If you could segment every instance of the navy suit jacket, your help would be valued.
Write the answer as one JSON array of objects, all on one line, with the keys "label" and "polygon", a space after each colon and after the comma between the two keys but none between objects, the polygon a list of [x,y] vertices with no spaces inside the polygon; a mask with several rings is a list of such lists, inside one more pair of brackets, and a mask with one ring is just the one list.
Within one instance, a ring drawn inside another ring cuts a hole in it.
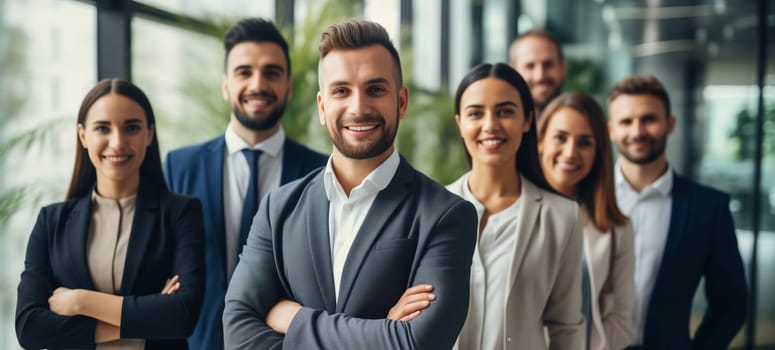
[{"label": "navy suit jacket", "polygon": [[[227,272],[225,230],[223,196],[223,169],[226,150],[225,138],[221,136],[198,145],[188,146],[168,153],[165,163],[165,176],[171,191],[183,193],[200,198],[203,204],[206,245],[206,289],[202,311],[194,333],[189,339],[189,344],[192,350],[217,350],[223,348],[223,333],[221,320],[224,306],[224,298],[229,280]],[[301,177],[318,167],[324,166],[328,158],[287,138],[284,145],[281,178],[281,185]]]},{"label": "navy suit jacket", "polygon": [[[675,174],[672,192],[672,208],[668,236],[662,261],[648,307],[643,348],[651,349],[726,349],[744,323],[747,307],[747,287],[741,258],[738,248],[733,220],[730,212],[728,195]],[[688,330],[693,298],[701,277],[705,278],[706,311],[693,340],[689,336]]]},{"label": "navy suit jacket", "polygon": [[[204,240],[202,228],[200,200],[159,190],[141,183],[138,193],[120,293],[123,297],[121,321],[121,338],[146,338],[146,349],[188,349],[186,339],[192,332],[198,317],[204,291]],[[18,340],[24,348],[33,349],[94,348],[96,320],[85,316],[61,316],[49,311],[48,299],[57,287],[95,290],[88,267],[86,247],[92,215],[90,194],[44,207],[40,213],[29,240],[24,270],[18,289],[18,299],[16,313],[16,329]],[[173,295],[160,295],[166,280],[176,274],[180,276],[181,289]]]},{"label": "navy suit jacket", "polygon": [[[226,295],[226,308],[223,315],[226,349],[450,349],[463,325],[468,309],[470,268],[476,239],[477,216],[473,206],[415,170],[402,158],[396,173],[387,188],[379,192],[353,241],[343,268],[338,298],[335,293],[329,230],[329,204],[324,187],[324,170],[319,170],[264,197]],[[411,322],[386,320],[387,314],[408,287],[423,283],[432,284],[437,298]],[[295,300],[303,306],[294,318],[285,337],[265,325],[265,316],[280,298]]]}]

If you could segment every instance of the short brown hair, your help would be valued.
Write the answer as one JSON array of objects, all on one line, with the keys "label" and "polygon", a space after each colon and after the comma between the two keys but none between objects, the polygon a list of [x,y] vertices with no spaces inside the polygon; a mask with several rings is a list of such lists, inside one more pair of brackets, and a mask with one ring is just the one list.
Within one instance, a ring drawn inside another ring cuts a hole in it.
[{"label": "short brown hair", "polygon": [[509,49],[509,56],[510,64],[515,64],[514,57],[511,56],[511,52],[513,52],[515,46],[521,41],[529,37],[534,37],[543,39],[548,41],[552,43],[555,47],[557,51],[558,57],[560,62],[564,61],[564,55],[561,44],[556,38],[556,37],[549,32],[543,29],[532,29],[521,34],[513,41]]},{"label": "short brown hair", "polygon": [[671,112],[669,96],[661,82],[652,75],[643,75],[641,76],[630,76],[620,81],[613,86],[608,95],[607,102],[610,105],[615,99],[621,95],[640,95],[645,94],[654,96],[663,102],[668,118],[671,116]]},{"label": "short brown hair", "polygon": [[628,220],[617,205],[615,195],[613,155],[604,113],[599,104],[591,97],[585,94],[577,93],[566,93],[552,100],[543,111],[541,116],[538,120],[538,143],[542,142],[546,134],[549,122],[558,111],[563,108],[570,108],[580,113],[586,118],[595,140],[595,159],[589,174],[577,184],[577,199],[581,204],[586,213],[589,220],[602,232],[609,232],[613,227],[625,225]]},{"label": "short brown hair", "polygon": [[320,57],[321,61],[331,51],[337,49],[349,50],[362,48],[374,45],[379,45],[383,47],[390,53],[394,60],[396,79],[399,87],[403,85],[402,78],[402,71],[400,59],[398,52],[392,42],[385,28],[378,23],[360,19],[351,19],[329,26],[322,34],[319,47]]}]

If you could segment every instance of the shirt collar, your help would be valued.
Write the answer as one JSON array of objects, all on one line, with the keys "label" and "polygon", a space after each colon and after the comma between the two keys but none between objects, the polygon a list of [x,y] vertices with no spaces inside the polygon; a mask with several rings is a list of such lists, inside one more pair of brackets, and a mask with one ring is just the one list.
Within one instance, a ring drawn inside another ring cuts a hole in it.
[{"label": "shirt collar", "polygon": [[[354,201],[360,199],[361,197],[376,193],[383,190],[387,187],[397,171],[400,162],[400,158],[395,147],[390,156],[369,174],[359,185],[352,189],[349,199]],[[344,191],[334,173],[332,166],[332,157],[329,158],[324,171],[324,187],[328,201],[331,201],[333,195],[337,195],[339,199],[348,199]]]},{"label": "shirt collar", "polygon": [[[668,164],[666,171],[658,178],[653,182],[644,188],[641,192],[642,193],[656,192],[663,196],[668,196],[672,190],[674,174],[673,168]],[[626,180],[621,169],[621,164],[617,163],[615,170],[615,179],[616,187],[620,189],[627,189],[634,192],[631,185]]]},{"label": "shirt collar", "polygon": [[228,154],[231,155],[247,148],[257,150],[261,150],[263,154],[275,157],[280,153],[286,137],[282,126],[279,127],[278,131],[269,137],[256,145],[250,146],[240,137],[236,133],[233,129],[233,123],[229,122],[224,135]]}]

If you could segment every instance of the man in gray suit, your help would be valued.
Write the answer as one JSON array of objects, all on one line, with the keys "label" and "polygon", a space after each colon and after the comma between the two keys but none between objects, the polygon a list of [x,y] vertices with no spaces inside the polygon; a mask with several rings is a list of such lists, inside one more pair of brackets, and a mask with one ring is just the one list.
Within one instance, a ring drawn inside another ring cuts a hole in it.
[{"label": "man in gray suit", "polygon": [[[334,146],[326,167],[268,194],[262,201],[227,292],[223,320],[226,349],[449,349],[453,345],[467,314],[470,269],[476,236],[477,217],[473,206],[415,170],[398,154],[393,145],[400,119],[404,117],[408,103],[408,90],[403,84],[399,57],[384,28],[378,24],[362,20],[350,20],[329,27],[321,39],[320,48],[318,105],[320,123],[326,127]],[[409,322],[385,319],[407,288],[419,284],[433,285],[432,303]]]}]

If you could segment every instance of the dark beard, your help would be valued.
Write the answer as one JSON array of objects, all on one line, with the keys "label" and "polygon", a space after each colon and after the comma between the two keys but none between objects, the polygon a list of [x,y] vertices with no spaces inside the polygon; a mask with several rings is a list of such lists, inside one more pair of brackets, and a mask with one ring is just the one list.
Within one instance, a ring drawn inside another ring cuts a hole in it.
[{"label": "dark beard", "polygon": [[[561,83],[559,88],[550,96],[548,98],[544,103],[540,103],[536,100],[534,99],[534,106],[538,114],[542,113],[546,106],[554,99],[560,95],[561,95],[562,91],[562,83]],[[538,117],[541,115],[537,116]]]},{"label": "dark beard", "polygon": [[620,151],[620,154],[626,159],[631,162],[635,164],[642,165],[650,164],[664,154],[666,149],[666,143],[667,141],[666,138],[661,140],[656,140],[654,143],[654,147],[651,152],[642,157],[638,158],[631,156],[629,153]]},{"label": "dark beard", "polygon": [[[359,122],[378,121],[382,129],[382,133],[377,141],[369,147],[364,149],[359,149],[355,147],[352,147],[344,142],[340,133],[330,138],[335,147],[345,156],[352,159],[368,159],[378,156],[382,154],[393,145],[394,140],[397,133],[398,125],[397,122],[394,130],[387,130],[386,125],[382,119],[377,117],[367,116],[360,118]],[[337,121],[337,130],[342,130],[344,121]]]},{"label": "dark beard", "polygon": [[279,121],[285,109],[285,104],[282,104],[269,114],[266,118],[252,119],[241,109],[235,105],[232,106],[232,112],[241,125],[253,131],[264,131],[273,128]]}]

